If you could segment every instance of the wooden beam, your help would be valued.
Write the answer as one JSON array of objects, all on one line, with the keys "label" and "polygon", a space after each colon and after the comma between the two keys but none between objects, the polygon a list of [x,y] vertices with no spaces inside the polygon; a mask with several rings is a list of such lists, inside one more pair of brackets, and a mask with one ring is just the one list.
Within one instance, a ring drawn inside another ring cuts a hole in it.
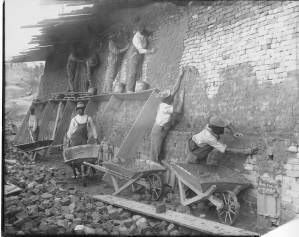
[{"label": "wooden beam", "polygon": [[76,105],[75,103],[71,101],[67,101],[65,107],[60,121],[57,128],[57,131],[54,138],[53,145],[62,144],[63,142],[63,138],[68,129],[73,111],[75,110]]},{"label": "wooden beam", "polygon": [[52,135],[52,140],[54,140],[57,128],[58,123],[59,121],[60,115],[62,112],[63,102],[61,102],[63,101],[59,102],[57,113],[54,125],[54,127]]},{"label": "wooden beam", "polygon": [[226,225],[220,223],[186,214],[168,210],[164,213],[156,213],[156,210],[154,206],[130,200],[110,195],[96,195],[91,197],[95,199],[109,204],[124,208],[134,212],[140,213],[140,214],[156,218],[195,230],[205,234],[219,235],[238,236],[260,236],[256,233],[239,228]]}]

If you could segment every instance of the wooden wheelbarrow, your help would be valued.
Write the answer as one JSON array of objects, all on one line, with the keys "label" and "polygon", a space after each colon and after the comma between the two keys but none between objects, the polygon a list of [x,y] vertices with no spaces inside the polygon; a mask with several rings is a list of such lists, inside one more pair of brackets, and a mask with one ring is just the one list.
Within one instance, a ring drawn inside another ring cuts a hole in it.
[{"label": "wooden wheelbarrow", "polygon": [[[116,195],[120,193],[128,187],[132,186],[133,191],[138,191],[135,188],[135,184],[139,184],[139,187],[144,187],[146,191],[150,193],[152,200],[158,200],[161,196],[163,192],[163,179],[161,174],[167,170],[164,167],[157,163],[149,160],[142,161],[143,165],[135,166],[135,168],[124,168],[122,165],[115,162],[108,161],[102,163],[102,166],[90,164],[91,163],[84,162],[84,164],[106,173],[111,177],[113,183],[114,191],[112,195]],[[125,180],[125,183],[121,185],[118,180]]]},{"label": "wooden wheelbarrow", "polygon": [[[87,182],[86,178],[90,175],[92,170],[89,166],[85,166],[83,162],[88,162],[92,164],[99,164],[101,163],[100,152],[101,146],[99,145],[91,144],[88,144],[84,145],[80,145],[72,147],[64,148],[63,153],[64,162],[69,165],[73,168],[74,175],[76,178],[76,174],[75,169],[77,168],[81,174],[82,181],[84,186],[86,186]],[[93,174],[95,174],[95,172],[93,169]]]},{"label": "wooden wheelbarrow", "polygon": [[22,151],[27,158],[32,161],[35,161],[36,155],[38,151],[44,150],[42,157],[46,157],[45,156],[50,146],[52,145],[53,141],[54,140],[41,140],[43,141],[38,141],[31,143],[14,145],[17,149]]},{"label": "wooden wheelbarrow", "polygon": [[[240,205],[237,198],[238,193],[247,188],[251,185],[249,181],[240,174],[233,170],[226,167],[216,167],[200,164],[189,164],[167,163],[163,162],[175,175],[177,179],[179,188],[180,200],[181,204],[185,206],[204,200],[209,200],[216,208],[219,220],[224,224],[233,225],[239,214]],[[191,189],[194,192],[190,192]]]}]

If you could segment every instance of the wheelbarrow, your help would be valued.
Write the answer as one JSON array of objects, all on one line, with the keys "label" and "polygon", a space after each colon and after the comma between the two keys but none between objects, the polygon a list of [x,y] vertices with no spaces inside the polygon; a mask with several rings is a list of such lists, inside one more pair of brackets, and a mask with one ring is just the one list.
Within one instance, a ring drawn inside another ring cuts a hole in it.
[{"label": "wheelbarrow", "polygon": [[[230,225],[234,224],[239,214],[240,206],[237,196],[241,191],[251,186],[250,182],[239,173],[226,167],[218,167],[201,164],[192,164],[168,163],[164,163],[174,174],[177,179],[178,183],[181,204],[185,206],[205,200],[209,200],[211,204],[215,206],[220,222]],[[194,192],[190,192],[191,189]],[[187,195],[191,193],[191,195]]]},{"label": "wheelbarrow", "polygon": [[85,145],[81,145],[65,148],[64,148],[63,152],[63,156],[65,164],[70,165],[73,169],[74,175],[76,179],[76,171],[75,169],[77,168],[81,174],[82,181],[84,186],[88,185],[87,184],[87,176],[91,176],[91,170],[95,175],[95,170],[90,168],[89,166],[85,166],[83,162],[88,162],[92,164],[96,164],[96,165],[101,163],[100,153],[100,149],[101,149],[100,145],[91,144],[87,144]]},{"label": "wheelbarrow", "polygon": [[[145,189],[151,196],[151,200],[158,200],[162,196],[163,190],[163,182],[162,173],[166,171],[165,167],[155,162],[148,160],[140,160],[136,166],[136,162],[134,166],[129,168],[117,163],[118,162],[107,161],[102,163],[102,166],[90,164],[91,163],[84,162],[84,164],[106,173],[111,177],[114,189],[114,193],[111,195],[116,195],[120,193],[131,186],[134,192],[141,189],[140,188],[146,188]],[[121,186],[119,180],[126,180]],[[140,187],[139,189],[136,188],[136,183]]]},{"label": "wheelbarrow", "polygon": [[52,145],[53,141],[54,140],[41,140],[43,141],[38,141],[30,143],[14,145],[17,149],[23,152],[23,153],[29,160],[34,161],[35,161],[36,155],[38,151],[44,150],[44,152],[42,156],[43,157],[45,156],[50,146]]}]

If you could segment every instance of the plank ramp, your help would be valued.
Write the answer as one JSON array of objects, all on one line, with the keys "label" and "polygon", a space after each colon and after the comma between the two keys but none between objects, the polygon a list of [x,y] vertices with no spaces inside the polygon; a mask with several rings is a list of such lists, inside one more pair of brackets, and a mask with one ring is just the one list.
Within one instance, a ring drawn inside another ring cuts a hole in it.
[{"label": "plank ramp", "polygon": [[93,198],[112,205],[121,207],[131,211],[139,213],[148,216],[156,218],[195,230],[205,234],[219,235],[240,236],[258,236],[258,234],[253,232],[219,223],[190,215],[169,210],[164,213],[156,213],[155,207],[150,205],[110,195],[95,195],[91,197]]},{"label": "plank ramp", "polygon": [[157,111],[158,106],[160,102],[159,98],[155,94],[154,90],[144,105],[133,125],[129,131],[120,147],[120,149],[117,155],[115,156],[128,160],[132,159],[133,156],[134,158],[135,153],[138,148],[139,144],[142,142],[142,138],[148,129],[151,129],[154,123]]}]

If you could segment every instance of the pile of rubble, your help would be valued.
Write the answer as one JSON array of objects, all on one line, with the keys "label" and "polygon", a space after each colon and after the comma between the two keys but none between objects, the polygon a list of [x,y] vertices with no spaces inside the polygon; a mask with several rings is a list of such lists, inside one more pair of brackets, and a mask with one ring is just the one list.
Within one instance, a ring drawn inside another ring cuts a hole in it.
[{"label": "pile of rubble", "polygon": [[107,234],[138,235],[142,234],[146,235],[163,234],[167,235],[194,234],[198,234],[198,232],[156,219],[148,218],[129,212],[121,208],[114,207],[95,200],[89,197],[84,193],[67,184],[67,180],[66,173],[59,169],[55,168],[48,168],[44,166],[21,164],[18,162],[9,168],[9,172],[7,178],[10,182],[20,187],[24,190],[16,196],[6,197],[4,202],[5,224],[5,234],[12,234]]}]

